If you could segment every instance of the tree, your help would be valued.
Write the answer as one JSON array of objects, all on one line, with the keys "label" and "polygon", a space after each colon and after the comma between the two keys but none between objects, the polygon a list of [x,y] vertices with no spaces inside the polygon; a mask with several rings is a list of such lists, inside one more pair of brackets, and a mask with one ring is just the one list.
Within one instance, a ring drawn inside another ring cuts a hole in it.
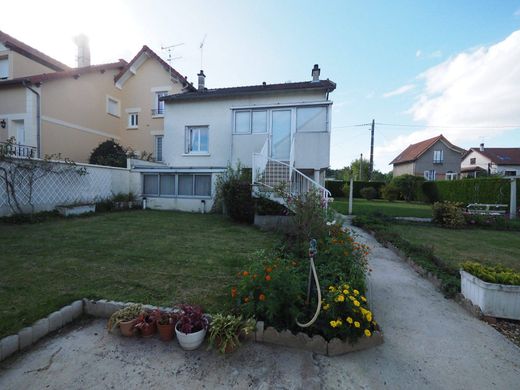
[{"label": "tree", "polygon": [[89,159],[89,163],[92,164],[108,166],[119,167],[127,167],[127,158],[128,154],[126,150],[119,144],[113,140],[108,140],[101,143],[93,150]]}]

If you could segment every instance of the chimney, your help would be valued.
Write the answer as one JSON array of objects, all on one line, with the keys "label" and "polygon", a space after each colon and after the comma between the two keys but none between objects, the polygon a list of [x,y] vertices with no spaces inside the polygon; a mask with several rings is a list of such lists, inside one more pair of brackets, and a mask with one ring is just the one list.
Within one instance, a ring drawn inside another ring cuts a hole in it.
[{"label": "chimney", "polygon": [[198,75],[197,74],[198,78],[198,91],[204,91],[205,87],[205,79],[206,77],[202,69]]},{"label": "chimney", "polygon": [[90,66],[90,57],[89,40],[87,36],[83,34],[79,34],[73,39],[78,48],[77,61],[77,67],[83,67]]},{"label": "chimney", "polygon": [[320,70],[320,69],[318,65],[319,64],[315,64],[312,70],[311,74],[313,79],[312,78],[312,82],[319,82]]},{"label": "chimney", "polygon": [[481,143],[480,146],[480,151],[483,152],[484,150],[484,143]]}]

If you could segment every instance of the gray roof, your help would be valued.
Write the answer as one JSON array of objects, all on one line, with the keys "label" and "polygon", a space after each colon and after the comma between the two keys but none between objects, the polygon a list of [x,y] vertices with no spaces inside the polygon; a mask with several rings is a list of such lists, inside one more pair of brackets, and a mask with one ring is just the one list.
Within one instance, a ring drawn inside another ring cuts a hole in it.
[{"label": "gray roof", "polygon": [[161,100],[168,101],[195,100],[224,97],[228,97],[245,95],[258,94],[270,92],[306,90],[324,90],[328,92],[333,91],[336,87],[335,83],[327,79],[314,82],[311,81],[275,84],[265,84],[248,86],[210,89],[206,89],[202,91],[188,92],[170,95],[162,97]]}]

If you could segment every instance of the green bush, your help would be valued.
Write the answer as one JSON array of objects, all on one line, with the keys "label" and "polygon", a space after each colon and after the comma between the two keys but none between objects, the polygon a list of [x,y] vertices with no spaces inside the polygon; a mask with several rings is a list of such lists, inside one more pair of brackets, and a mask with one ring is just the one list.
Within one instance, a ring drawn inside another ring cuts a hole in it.
[{"label": "green bush", "polygon": [[364,199],[368,200],[372,200],[376,198],[378,198],[378,191],[373,187],[365,187],[360,190],[360,194]]},{"label": "green bush", "polygon": [[326,180],[325,183],[325,188],[329,190],[331,192],[331,196],[335,198],[348,196],[348,192],[344,192],[344,186],[346,182],[342,180]]},{"label": "green bush", "polygon": [[500,265],[496,266],[487,266],[474,262],[465,262],[461,265],[463,270],[469,273],[486,282],[493,283],[508,285],[520,285],[520,273],[514,271],[514,270],[506,268]]},{"label": "green bush", "polygon": [[392,202],[398,200],[400,197],[400,190],[394,184],[390,183],[381,188],[381,192],[382,198],[388,201]]},{"label": "green bush", "polygon": [[423,177],[416,176],[408,174],[404,174],[393,178],[391,184],[398,188],[400,192],[401,197],[407,202],[417,200],[417,195],[424,181]]},{"label": "green bush", "polygon": [[466,223],[464,216],[464,206],[462,203],[454,202],[435,202],[433,206],[433,222],[445,227],[454,228],[460,227],[465,225]]}]

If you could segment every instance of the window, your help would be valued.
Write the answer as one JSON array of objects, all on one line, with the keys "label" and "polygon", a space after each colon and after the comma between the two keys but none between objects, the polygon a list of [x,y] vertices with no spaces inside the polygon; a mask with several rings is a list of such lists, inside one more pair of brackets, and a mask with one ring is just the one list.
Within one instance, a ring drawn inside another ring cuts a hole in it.
[{"label": "window", "polygon": [[426,170],[428,171],[424,171],[424,178],[429,181],[435,181],[436,177],[436,171],[434,170]]},{"label": "window", "polygon": [[162,101],[158,98],[169,95],[167,91],[158,91],[160,92],[155,92],[154,106],[152,109],[152,116],[160,116],[164,115],[164,101]]},{"label": "window", "polygon": [[9,61],[8,57],[3,57],[1,58],[0,59],[0,79],[7,79],[9,76]]},{"label": "window", "polygon": [[185,141],[186,145],[185,152],[188,154],[200,154],[209,153],[209,144],[208,127],[204,126],[202,127],[188,127],[186,130]]},{"label": "window", "polygon": [[111,115],[119,117],[120,115],[120,106],[119,101],[113,98],[107,96],[107,113]]},{"label": "window", "polygon": [[129,113],[128,118],[128,128],[138,128],[138,113]]},{"label": "window", "polygon": [[299,132],[323,132],[327,131],[327,107],[323,106],[318,107],[307,107],[297,108],[296,125],[296,130]]},{"label": "window", "polygon": [[240,111],[235,111],[235,128],[234,132],[237,134],[263,133],[267,132],[267,110],[248,110],[246,111],[242,110]]},{"label": "window", "polygon": [[443,150],[434,150],[434,154],[433,161],[434,164],[439,164],[443,163]]},{"label": "window", "polygon": [[476,165],[476,158],[470,158],[470,165]]},{"label": "window", "polygon": [[143,194],[146,195],[158,195],[159,193],[159,186],[158,175],[156,174],[144,174],[143,177]]},{"label": "window", "polygon": [[161,135],[159,136],[155,136],[155,150],[154,152],[156,161],[161,162],[163,161],[163,136]]}]

